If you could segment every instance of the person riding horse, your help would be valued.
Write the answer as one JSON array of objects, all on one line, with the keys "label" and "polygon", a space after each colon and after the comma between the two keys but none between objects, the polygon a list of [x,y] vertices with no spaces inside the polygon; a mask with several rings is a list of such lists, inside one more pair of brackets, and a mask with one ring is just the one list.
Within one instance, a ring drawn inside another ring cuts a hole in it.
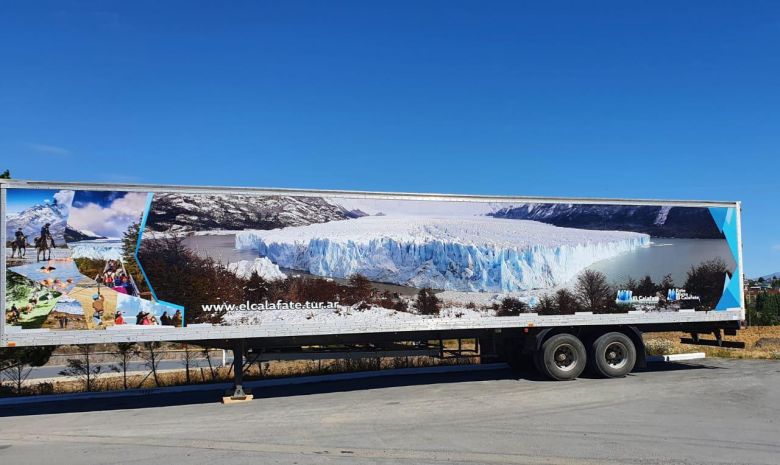
[{"label": "person riding horse", "polygon": [[52,249],[56,247],[53,237],[49,229],[51,223],[46,223],[41,229],[41,236],[35,239],[35,245],[37,252],[37,261],[46,260],[50,260]]},{"label": "person riding horse", "polygon": [[17,250],[21,259],[26,251],[26,237],[23,232],[21,228],[17,228],[15,232],[15,237],[12,243],[12,253],[11,257],[13,258]]},{"label": "person riding horse", "polygon": [[50,223],[46,223],[41,229],[41,233],[40,238],[41,244],[51,244],[52,247],[56,247],[53,237],[50,232]]}]

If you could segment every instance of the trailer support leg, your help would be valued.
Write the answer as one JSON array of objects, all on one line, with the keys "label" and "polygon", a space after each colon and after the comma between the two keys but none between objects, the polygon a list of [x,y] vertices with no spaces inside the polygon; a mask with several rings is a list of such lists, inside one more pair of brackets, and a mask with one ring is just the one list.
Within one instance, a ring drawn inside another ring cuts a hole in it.
[{"label": "trailer support leg", "polygon": [[243,387],[243,376],[244,354],[245,345],[243,340],[235,342],[232,349],[233,357],[234,387],[226,392],[223,398],[223,403],[233,403],[253,400],[253,395],[247,390],[245,391]]}]

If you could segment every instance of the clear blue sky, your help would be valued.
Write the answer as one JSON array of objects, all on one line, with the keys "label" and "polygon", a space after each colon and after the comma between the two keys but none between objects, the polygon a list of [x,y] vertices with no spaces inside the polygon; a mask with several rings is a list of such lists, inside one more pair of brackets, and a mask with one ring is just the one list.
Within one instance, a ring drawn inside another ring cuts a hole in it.
[{"label": "clear blue sky", "polygon": [[25,1],[3,1],[0,10],[0,169],[10,168],[14,177],[27,179],[233,185],[497,194],[743,200],[746,273],[751,277],[780,270],[780,2],[573,2],[404,2],[199,2]]}]

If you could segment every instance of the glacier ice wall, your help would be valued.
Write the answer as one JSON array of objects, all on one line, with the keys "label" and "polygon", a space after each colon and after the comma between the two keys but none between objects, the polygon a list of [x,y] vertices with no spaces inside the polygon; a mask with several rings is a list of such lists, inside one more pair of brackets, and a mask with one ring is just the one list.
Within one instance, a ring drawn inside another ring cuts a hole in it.
[{"label": "glacier ice wall", "polygon": [[68,244],[68,248],[72,251],[72,258],[85,258],[99,260],[123,260],[123,245],[121,241],[117,240],[92,240],[86,241],[72,242]]},{"label": "glacier ice wall", "polygon": [[557,227],[533,221],[474,217],[456,218],[366,217],[358,219],[264,231],[243,231],[236,234],[236,248],[255,250],[281,267],[305,271],[320,276],[344,278],[359,273],[374,281],[421,287],[463,291],[488,291],[509,292],[552,287],[569,280],[593,263],[619,255],[648,244],[650,239],[646,234],[616,231],[596,231]]}]

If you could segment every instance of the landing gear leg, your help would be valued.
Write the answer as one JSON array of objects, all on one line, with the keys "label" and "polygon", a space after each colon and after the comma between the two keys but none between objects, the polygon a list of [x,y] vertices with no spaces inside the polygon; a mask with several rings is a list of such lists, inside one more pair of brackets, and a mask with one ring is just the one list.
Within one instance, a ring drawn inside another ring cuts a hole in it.
[{"label": "landing gear leg", "polygon": [[249,401],[253,399],[253,395],[248,390],[244,390],[243,385],[243,380],[244,350],[245,348],[243,339],[235,342],[232,350],[233,354],[234,387],[226,392],[223,398],[223,403],[234,403],[238,402]]}]

